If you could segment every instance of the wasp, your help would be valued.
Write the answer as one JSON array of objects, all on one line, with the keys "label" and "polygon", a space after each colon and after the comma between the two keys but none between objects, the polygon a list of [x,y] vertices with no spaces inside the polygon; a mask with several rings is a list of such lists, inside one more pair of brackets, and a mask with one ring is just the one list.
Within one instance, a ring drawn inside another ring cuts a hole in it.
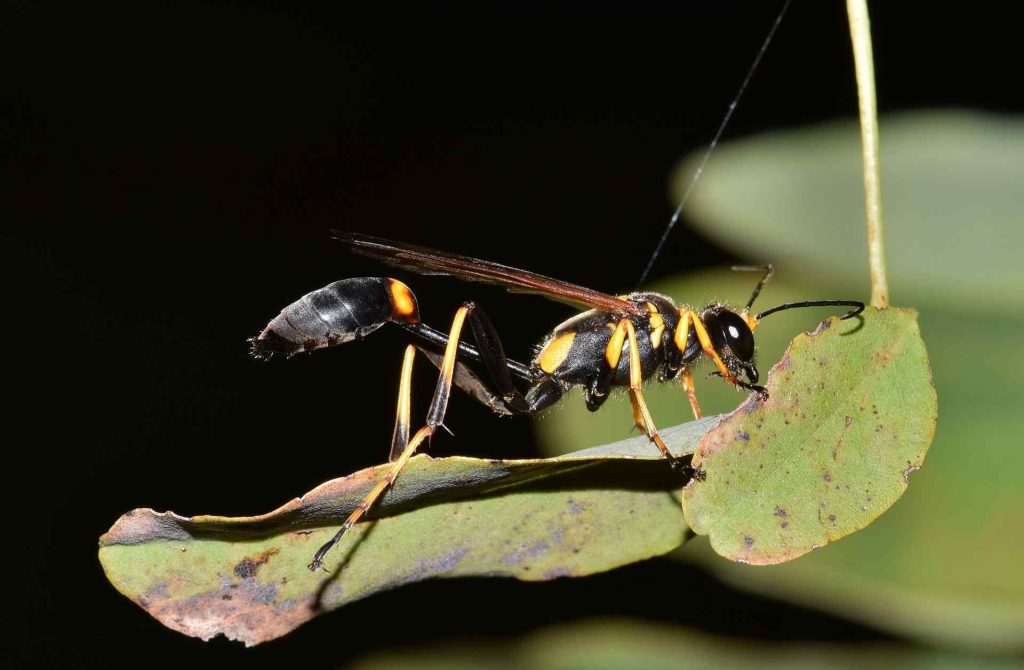
[{"label": "wasp", "polygon": [[[500,285],[514,292],[533,293],[586,310],[556,326],[541,342],[528,365],[508,358],[493,323],[475,302],[462,303],[446,333],[421,322],[417,298],[405,283],[391,277],[366,277],[343,279],[307,294],[283,309],[251,343],[253,355],[265,359],[276,353],[294,355],[358,340],[391,322],[420,339],[422,346],[407,345],[404,356],[390,456],[391,467],[337,531],[316,553],[308,568],[314,571],[323,566],[323,558],[393,484],[412,455],[425,444],[443,423],[453,384],[498,414],[531,416],[555,404],[573,387],[581,387],[588,410],[597,411],[616,387],[628,389],[635,426],[644,431],[672,467],[688,478],[701,478],[704,474],[670,452],[659,434],[643,396],[642,383],[653,378],[662,383],[680,379],[695,417],[702,417],[691,372],[692,365],[705,358],[714,362],[714,373],[735,386],[768,398],[754,361],[754,333],[760,320],[771,314],[802,306],[853,306],[842,318],[852,318],[864,310],[864,302],[849,300],[823,300],[786,303],[754,315],[750,309],[773,272],[772,266],[739,266],[735,269],[763,272],[743,310],[736,311],[716,302],[697,310],[656,292],[642,291],[616,296],[502,264],[358,234],[335,232],[335,237],[357,253],[414,273],[452,276],[467,281]],[[415,352],[421,351],[440,372],[424,426],[411,435],[410,390]],[[467,321],[474,345],[463,338]]]}]

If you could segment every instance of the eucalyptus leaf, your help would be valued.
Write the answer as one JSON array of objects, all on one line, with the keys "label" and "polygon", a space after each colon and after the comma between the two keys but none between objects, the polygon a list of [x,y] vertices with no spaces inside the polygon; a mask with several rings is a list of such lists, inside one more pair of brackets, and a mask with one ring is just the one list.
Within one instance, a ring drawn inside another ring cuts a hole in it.
[{"label": "eucalyptus leaf", "polygon": [[924,468],[911,476],[912,490],[888,513],[857,534],[796,561],[764,571],[723,561],[700,542],[691,542],[677,554],[685,560],[698,562],[735,586],[819,608],[934,645],[1020,653],[1024,650],[1024,564],[1021,560],[1020,537],[1024,536],[1024,493],[1020,473],[1024,471],[1024,453],[1019,444],[1023,428],[1018,405],[1024,392],[1024,368],[1019,361],[1019,340],[1024,318],[965,318],[961,315],[928,309],[921,314],[921,327],[927,338],[941,411],[936,437]]},{"label": "eucalyptus leaf", "polygon": [[913,310],[869,308],[861,320],[825,320],[814,333],[798,336],[767,377],[768,400],[752,396],[705,435],[693,463],[707,472],[704,481],[692,481],[684,491],[684,507],[688,524],[698,534],[709,535],[713,549],[723,556],[743,563],[770,564],[788,561],[866,526],[904,494],[912,472],[920,468],[935,431],[937,404],[927,357]]},{"label": "eucalyptus leaf", "polygon": [[[100,540],[99,557],[110,583],[160,621],[179,632],[207,639],[220,634],[252,645],[281,636],[319,614],[379,591],[428,578],[485,575],[537,580],[586,575],[665,553],[682,544],[686,530],[678,495],[680,481],[646,437],[640,437],[555,459],[503,461],[457,457],[438,459],[415,456],[373,514],[385,516],[374,523],[357,524],[328,558],[330,572],[311,573],[306,567],[315,551],[336,529],[386,471],[387,465],[371,468],[329,482],[265,515],[239,518],[204,516],[189,518],[142,508],[126,513]],[[677,455],[691,454],[707,428],[715,421],[714,417],[664,431],[666,442]]]}]

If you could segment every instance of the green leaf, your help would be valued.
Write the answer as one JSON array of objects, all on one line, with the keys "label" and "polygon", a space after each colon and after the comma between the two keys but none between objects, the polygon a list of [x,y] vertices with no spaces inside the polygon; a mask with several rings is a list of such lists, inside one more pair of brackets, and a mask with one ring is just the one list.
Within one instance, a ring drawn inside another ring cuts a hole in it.
[{"label": "green leaf", "polygon": [[941,420],[925,466],[912,476],[912,490],[890,511],[860,533],[791,563],[765,571],[725,562],[695,541],[678,553],[685,560],[699,562],[735,586],[819,608],[936,645],[1016,652],[1024,651],[1024,569],[1021,562],[1020,539],[1024,534],[1024,489],[1021,485],[1024,458],[1019,439],[1024,427],[1020,413],[1020,398],[1024,396],[1024,372],[1019,362],[1020,333],[1024,330],[1024,316],[971,317],[930,309],[921,313],[921,327],[926,336],[938,392]]},{"label": "green leaf", "polygon": [[[386,518],[357,525],[327,557],[331,574],[307,571],[310,559],[387,470],[387,466],[374,467],[327,483],[263,516],[236,518],[205,516],[188,518],[141,508],[126,514],[100,539],[99,558],[112,585],[164,624],[186,634],[208,639],[219,634],[252,645],[281,636],[319,614],[381,590],[429,578],[484,575],[536,580],[591,574],[668,552],[683,543],[685,530],[678,494],[679,480],[645,436],[555,459],[503,461],[457,457],[438,459],[415,456],[374,513]],[[691,454],[715,417],[664,431],[667,444],[678,455]]]},{"label": "green leaf", "polygon": [[826,320],[815,333],[798,336],[767,377],[768,401],[752,396],[704,437],[693,462],[707,472],[705,481],[693,481],[684,491],[684,508],[688,524],[698,534],[709,535],[714,551],[732,560],[760,565],[785,562],[858,530],[889,508],[906,490],[910,474],[920,468],[935,431],[936,397],[914,311],[867,309],[862,320]]},{"label": "green leaf", "polygon": [[[925,111],[888,116],[881,119],[881,158],[889,281],[894,301],[921,307],[927,304],[956,304],[958,310],[992,313],[1024,308],[1024,291],[1006,289],[1024,286],[1024,267],[1019,257],[1024,241],[1020,187],[1024,180],[1024,119],[965,111]],[[867,290],[866,253],[860,138],[855,120],[788,131],[778,131],[720,145],[687,206],[687,215],[703,233],[758,260],[768,255],[779,267],[803,271],[809,278],[825,277]],[[677,198],[691,181],[698,157],[691,157],[677,170],[674,189]]]}]

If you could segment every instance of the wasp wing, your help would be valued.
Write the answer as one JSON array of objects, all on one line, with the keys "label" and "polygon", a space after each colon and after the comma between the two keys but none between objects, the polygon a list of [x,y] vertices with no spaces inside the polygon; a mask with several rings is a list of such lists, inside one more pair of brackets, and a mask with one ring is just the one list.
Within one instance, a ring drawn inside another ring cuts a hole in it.
[{"label": "wasp wing", "polygon": [[540,294],[554,300],[573,305],[626,313],[638,313],[638,308],[623,299],[584,287],[505,265],[359,234],[333,231],[334,237],[351,247],[355,253],[380,260],[390,265],[426,275],[449,275],[467,281],[501,285],[511,291],[516,292]]}]

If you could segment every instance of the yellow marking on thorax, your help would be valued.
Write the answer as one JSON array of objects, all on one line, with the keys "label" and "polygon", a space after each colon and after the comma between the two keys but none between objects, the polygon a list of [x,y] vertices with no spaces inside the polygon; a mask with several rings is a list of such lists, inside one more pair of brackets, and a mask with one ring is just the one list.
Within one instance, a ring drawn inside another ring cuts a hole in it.
[{"label": "yellow marking on thorax", "polygon": [[548,374],[553,374],[555,371],[567,358],[576,334],[573,330],[557,336],[548,342],[538,356],[537,361],[542,371]]},{"label": "yellow marking on thorax", "polygon": [[665,324],[663,318],[659,315],[651,315],[650,322],[652,328],[649,335],[651,340],[652,348],[658,349],[661,343],[665,329]]},{"label": "yellow marking on thorax", "polygon": [[392,300],[396,313],[401,316],[417,318],[417,308],[415,299],[411,291],[406,285],[399,281],[392,279],[390,281],[390,291]]},{"label": "yellow marking on thorax", "polygon": [[686,307],[679,309],[680,319],[674,334],[674,341],[675,345],[681,352],[685,352],[691,324],[691,311]]},{"label": "yellow marking on thorax", "polygon": [[651,329],[649,334],[652,346],[655,349],[659,348],[665,329],[665,325],[663,317],[661,316],[657,306],[647,301],[646,305],[650,313],[649,319],[648,319]]},{"label": "yellow marking on thorax", "polygon": [[627,335],[625,324],[627,320],[623,320],[616,326],[606,347],[605,354],[605,358],[611,369],[616,369],[620,360],[623,348]]}]

